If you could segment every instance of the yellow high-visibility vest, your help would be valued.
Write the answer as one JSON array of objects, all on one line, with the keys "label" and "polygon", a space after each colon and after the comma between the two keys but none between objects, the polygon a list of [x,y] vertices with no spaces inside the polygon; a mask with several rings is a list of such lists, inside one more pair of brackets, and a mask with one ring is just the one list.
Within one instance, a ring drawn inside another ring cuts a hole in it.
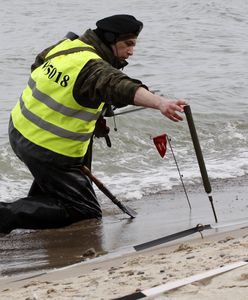
[{"label": "yellow high-visibility vest", "polygon": [[[74,84],[80,72],[87,62],[92,59],[101,59],[94,51],[93,47],[84,43],[77,39],[73,41],[66,39],[52,49],[47,55],[44,63],[33,71],[26,87],[11,114],[14,126],[24,137],[33,143],[57,153],[70,157],[83,157],[87,150],[92,135],[95,128],[95,124],[104,106],[104,101],[96,108],[91,108],[78,104],[74,98],[73,93]],[[68,54],[62,54],[68,50]]]}]

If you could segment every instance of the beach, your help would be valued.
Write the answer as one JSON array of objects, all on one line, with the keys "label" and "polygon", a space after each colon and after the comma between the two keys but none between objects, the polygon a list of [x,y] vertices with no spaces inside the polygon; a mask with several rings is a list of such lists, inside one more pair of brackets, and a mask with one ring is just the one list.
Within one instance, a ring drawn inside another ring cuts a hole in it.
[{"label": "beach", "polygon": [[[55,270],[29,278],[2,278],[0,282],[1,299],[71,299],[114,299],[155,287],[207,271],[244,260],[248,258],[248,226],[230,231],[204,236],[181,242],[168,246],[163,245],[136,253],[123,255],[119,257],[97,261],[92,260],[83,264],[76,264],[70,267]],[[194,282],[183,287],[171,290],[165,293],[154,295],[151,299],[232,299],[243,300],[247,299],[248,287],[248,264],[238,268],[204,280]]]},{"label": "beach", "polygon": [[[117,299],[131,294],[129,300],[158,289],[149,299],[209,299],[242,300],[248,298],[248,268],[245,262],[248,258],[248,163],[248,104],[246,100],[248,92],[247,51],[247,25],[248,3],[240,0],[199,1],[161,0],[155,2],[135,0],[123,2],[119,0],[81,1],[23,1],[3,1],[0,13],[2,21],[2,35],[0,85],[1,100],[0,121],[0,202],[11,202],[27,195],[33,180],[29,171],[15,155],[10,146],[8,136],[9,115],[27,84],[30,73],[30,68],[37,54],[59,41],[70,31],[80,35],[89,28],[94,29],[96,21],[108,15],[125,13],[134,15],[145,23],[133,56],[123,73],[140,80],[157,94],[173,99],[185,99],[190,104],[212,188],[213,203],[219,222],[215,221],[208,194],[204,188],[185,114],[183,122],[175,123],[162,117],[158,111],[147,109],[130,113],[119,114],[132,108],[128,107],[115,110],[116,118],[107,118],[112,146],[108,148],[104,139],[94,139],[93,172],[120,201],[137,212],[137,218],[131,219],[95,187],[98,199],[103,211],[103,219],[82,221],[65,228],[38,230],[26,230],[18,229],[5,236],[0,236],[0,300],[87,299]],[[195,227],[199,224],[210,224],[210,229],[139,251],[135,251],[134,246]],[[165,133],[171,140],[171,149],[168,144],[164,159],[159,156],[152,138]],[[179,279],[182,286],[163,292],[164,285],[173,286],[180,285]],[[182,178],[188,195],[182,187]],[[187,194],[192,208],[187,203]]]}]

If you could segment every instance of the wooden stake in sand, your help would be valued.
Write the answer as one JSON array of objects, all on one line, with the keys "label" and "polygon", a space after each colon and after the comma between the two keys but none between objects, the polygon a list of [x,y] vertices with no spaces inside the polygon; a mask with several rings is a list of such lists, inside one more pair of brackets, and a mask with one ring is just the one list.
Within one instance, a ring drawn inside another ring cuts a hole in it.
[{"label": "wooden stake in sand", "polygon": [[200,145],[194,123],[192,115],[190,105],[185,105],[184,110],[187,120],[191,136],[195,150],[196,155],[202,178],[204,187],[210,201],[216,224],[218,221],[213,202],[213,199],[211,194],[212,190],[211,186],[207,172]]}]

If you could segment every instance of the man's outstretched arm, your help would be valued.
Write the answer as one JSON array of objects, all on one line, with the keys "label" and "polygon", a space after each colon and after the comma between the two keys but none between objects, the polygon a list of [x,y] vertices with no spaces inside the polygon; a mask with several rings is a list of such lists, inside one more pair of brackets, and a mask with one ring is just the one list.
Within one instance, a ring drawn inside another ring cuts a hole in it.
[{"label": "man's outstretched arm", "polygon": [[134,102],[135,105],[160,110],[161,113],[168,118],[176,122],[181,121],[184,119],[176,112],[183,112],[183,107],[188,103],[184,100],[173,100],[157,95],[154,94],[142,87],[139,87],[135,93]]}]

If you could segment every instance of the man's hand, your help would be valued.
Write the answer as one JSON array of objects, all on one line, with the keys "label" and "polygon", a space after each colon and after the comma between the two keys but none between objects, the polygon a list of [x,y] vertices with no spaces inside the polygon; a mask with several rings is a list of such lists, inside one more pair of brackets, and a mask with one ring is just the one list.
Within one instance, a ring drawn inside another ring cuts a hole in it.
[{"label": "man's hand", "polygon": [[184,119],[176,112],[181,112],[181,114],[184,110],[183,107],[187,104],[185,100],[166,100],[165,98],[161,98],[160,103],[158,107],[161,113],[167,117],[171,120],[175,122],[181,121]]},{"label": "man's hand", "polygon": [[106,124],[106,120],[101,116],[100,116],[96,123],[95,132],[94,130],[94,135],[98,138],[103,137],[107,137],[110,131],[110,129]]}]

